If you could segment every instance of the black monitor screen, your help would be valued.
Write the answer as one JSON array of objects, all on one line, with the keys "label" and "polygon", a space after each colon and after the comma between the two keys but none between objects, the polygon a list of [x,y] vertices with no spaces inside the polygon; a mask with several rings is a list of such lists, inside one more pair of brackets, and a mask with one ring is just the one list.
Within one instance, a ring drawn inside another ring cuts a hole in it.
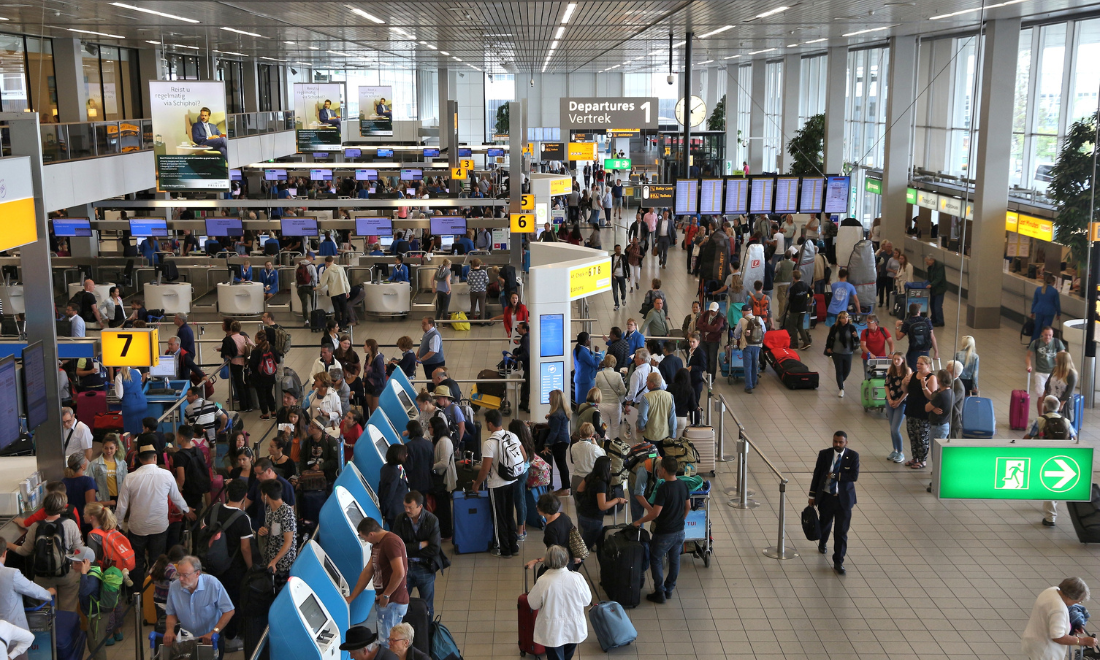
[{"label": "black monitor screen", "polygon": [[377,157],[393,157],[394,153],[393,149],[378,148],[376,153]]},{"label": "black monitor screen", "polygon": [[361,149],[357,148],[349,148],[344,150],[344,156],[347,158],[359,158],[362,154]]},{"label": "black monitor screen", "polygon": [[423,169],[402,169],[400,172],[400,179],[404,181],[417,180],[421,180],[423,177]]},{"label": "black monitor screen", "polygon": [[318,228],[316,218],[308,217],[291,217],[280,219],[280,230],[283,236],[313,237],[318,236]]},{"label": "black monitor screen", "polygon": [[392,220],[387,217],[380,217],[373,216],[369,217],[359,217],[355,218],[355,235],[363,236],[393,235],[393,229]]},{"label": "black monitor screen", "polygon": [[504,157],[504,150],[500,148],[489,148],[487,151],[487,157]]},{"label": "black monitor screen", "polygon": [[205,218],[206,235],[220,237],[243,236],[243,224],[240,218],[230,217]]},{"label": "black monitor screen", "polygon": [[440,148],[423,148],[423,156],[426,158],[434,158],[440,156]]},{"label": "black monitor screen", "polygon": [[365,180],[378,180],[378,171],[373,169],[357,169],[356,172],[355,178],[360,181]]},{"label": "black monitor screen", "polygon": [[460,158],[467,157],[472,157],[472,148],[458,148],[458,155]]},{"label": "black monitor screen", "polygon": [[168,230],[166,220],[161,218],[134,218],[129,221],[132,236],[137,237],[168,237]]},{"label": "black monitor screen", "polygon": [[265,169],[264,174],[264,179],[267,181],[287,181],[287,171],[284,169]]},{"label": "black monitor screen", "polygon": [[39,341],[27,345],[22,352],[23,373],[25,386],[25,395],[26,413],[28,428],[33,431],[37,426],[46,421],[48,408],[45,378],[45,368],[43,344]]},{"label": "black monitor screen", "polygon": [[442,216],[444,217],[430,217],[430,233],[437,236],[448,235],[465,235],[467,231],[466,219],[462,217]]},{"label": "black monitor screen", "polygon": [[311,627],[314,634],[319,633],[328,621],[328,617],[322,608],[315,595],[311,594],[300,604],[300,610],[306,623]]},{"label": "black monitor screen", "polygon": [[18,405],[16,367],[14,357],[0,358],[0,447],[6,447],[20,437],[20,417]]},{"label": "black monitor screen", "polygon": [[84,218],[70,218],[66,219],[52,219],[54,234],[58,237],[92,237],[92,232],[89,219]]}]

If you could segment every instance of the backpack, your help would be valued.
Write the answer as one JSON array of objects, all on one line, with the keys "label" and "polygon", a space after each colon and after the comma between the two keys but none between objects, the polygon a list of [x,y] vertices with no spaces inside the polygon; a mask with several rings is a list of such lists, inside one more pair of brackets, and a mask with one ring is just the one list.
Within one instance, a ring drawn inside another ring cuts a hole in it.
[{"label": "backpack", "polygon": [[696,472],[695,464],[699,462],[699,454],[691,441],[685,438],[667,438],[661,442],[662,451],[665,457],[671,456],[677,460],[678,464],[677,474],[691,476]]},{"label": "backpack", "polygon": [[64,536],[63,518],[52,521],[40,521],[37,527],[34,541],[33,570],[36,577],[50,578],[63,577],[69,573],[70,565],[66,556],[67,552]]},{"label": "backpack", "polygon": [[87,574],[100,581],[98,593],[90,597],[87,615],[91,617],[99,616],[106,612],[110,612],[116,608],[119,602],[121,586],[124,580],[124,575],[117,567],[111,567],[105,570],[97,566],[92,566]]},{"label": "backpack", "polygon": [[259,365],[259,373],[265,376],[275,376],[277,372],[277,367],[275,357],[271,351],[267,351],[261,355]]},{"label": "backpack", "polygon": [[287,355],[292,346],[292,337],[287,331],[280,326],[276,325],[274,328],[274,348],[283,355]]},{"label": "backpack", "polygon": [[1046,413],[1042,416],[1046,421],[1044,427],[1042,437],[1046,439],[1058,439],[1063,440],[1071,438],[1070,428],[1068,420],[1064,417],[1060,415],[1056,417],[1049,417]]},{"label": "backpack", "polygon": [[506,431],[498,441],[499,451],[497,458],[497,473],[504,481],[513,481],[522,476],[524,464],[520,441],[516,435]]},{"label": "backpack", "polygon": [[441,281],[445,280],[450,272],[450,269],[441,265],[437,269],[435,276],[435,281]]},{"label": "backpack", "polygon": [[207,525],[203,529],[196,547],[196,551],[206,571],[216,576],[224,574],[228,570],[239,553],[240,549],[239,545],[230,552],[227,536],[224,532],[231,527],[236,520],[245,514],[240,510],[235,510],[225,522],[220,521],[220,513],[226,507],[219,503],[211,511]]},{"label": "backpack", "polygon": [[908,334],[909,338],[909,346],[911,350],[926,351],[931,348],[931,336],[932,330],[930,322],[925,319],[921,319],[921,321],[910,326]]},{"label": "backpack", "polygon": [[88,533],[88,546],[94,550],[100,566],[106,568],[116,567],[122,570],[133,571],[136,565],[135,554],[127,537],[116,529],[105,531],[101,529],[95,529]]},{"label": "backpack", "polygon": [[755,293],[751,293],[750,296],[753,314],[758,317],[767,319],[769,311],[769,298],[761,292],[760,298],[757,298]]},{"label": "backpack", "polygon": [[540,456],[533,456],[530,462],[530,468],[526,484],[528,488],[535,488],[545,486],[549,486],[551,481],[551,468]]},{"label": "backpack", "polygon": [[438,615],[431,624],[430,629],[431,660],[463,660],[461,653],[450,631],[440,622],[440,618]]},{"label": "backpack", "polygon": [[629,444],[618,438],[608,438],[604,444],[604,449],[611,462],[611,474],[610,485],[613,487],[621,485],[627,478],[628,471],[626,467],[626,460],[631,451]]},{"label": "backpack", "polygon": [[747,334],[746,343],[752,345],[758,345],[762,343],[764,338],[764,332],[761,321],[755,316],[749,323],[747,329]]},{"label": "backpack", "polygon": [[297,286],[311,286],[312,282],[312,279],[310,275],[308,264],[302,263],[296,268],[295,277]]},{"label": "backpack", "polygon": [[206,464],[199,450],[193,447],[191,450],[181,449],[176,452],[176,456],[182,455],[187,456],[187,464],[185,468],[184,491],[193,495],[205,494],[211,492],[211,481]]}]

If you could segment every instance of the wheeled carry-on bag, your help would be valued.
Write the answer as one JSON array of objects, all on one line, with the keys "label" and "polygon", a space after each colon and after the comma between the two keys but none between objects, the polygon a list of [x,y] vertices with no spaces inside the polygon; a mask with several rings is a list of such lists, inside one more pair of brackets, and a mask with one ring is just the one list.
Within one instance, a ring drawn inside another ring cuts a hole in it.
[{"label": "wheeled carry-on bag", "polygon": [[993,438],[995,433],[995,420],[992,399],[972,396],[965,399],[962,411],[962,437],[970,439],[986,439]]},{"label": "wheeled carry-on bag", "polygon": [[628,645],[637,639],[637,631],[626,612],[618,602],[612,601],[599,602],[589,610],[589,617],[591,624],[601,648],[605,653],[612,649]]},{"label": "wheeled carry-on bag", "polygon": [[430,632],[431,619],[428,611],[427,602],[423,599],[410,597],[406,614],[402,617],[402,622],[410,624],[413,628],[414,632],[413,646],[428,655],[431,653]]},{"label": "wheeled carry-on bag", "polygon": [[887,406],[885,379],[877,378],[871,378],[863,381],[861,385],[861,403],[865,411],[876,410],[883,410]]},{"label": "wheeled carry-on bag", "polygon": [[1026,390],[1012,390],[1010,397],[1010,428],[1014,430],[1024,430],[1028,428],[1028,422],[1030,410],[1030,390],[1031,376],[1029,372]]},{"label": "wheeled carry-on bag", "polygon": [[517,599],[518,621],[518,643],[521,657],[529,654],[537,656],[545,655],[546,651],[545,647],[535,643],[533,639],[535,624],[538,612],[531,609],[528,603],[528,569],[524,570],[524,591]]},{"label": "wheeled carry-on bag", "polygon": [[1076,436],[1080,437],[1083,420],[1084,397],[1080,394],[1073,394],[1068,401],[1066,413],[1069,417]]},{"label": "wheeled carry-on bag", "polygon": [[638,607],[645,581],[645,574],[649,564],[649,549],[650,535],[648,531],[623,524],[604,527],[597,543],[597,557],[600,567],[600,582],[608,597],[626,608]]},{"label": "wheeled carry-on bag", "polygon": [[710,473],[713,477],[715,473],[716,445],[714,428],[709,426],[688,426],[684,432],[684,437],[688,439],[695,448],[698,455],[698,459],[695,464],[697,473]]},{"label": "wheeled carry-on bag", "polygon": [[493,544],[494,533],[491,502],[487,493],[454,491],[453,496],[453,514],[454,532],[453,543],[456,554],[487,552]]}]

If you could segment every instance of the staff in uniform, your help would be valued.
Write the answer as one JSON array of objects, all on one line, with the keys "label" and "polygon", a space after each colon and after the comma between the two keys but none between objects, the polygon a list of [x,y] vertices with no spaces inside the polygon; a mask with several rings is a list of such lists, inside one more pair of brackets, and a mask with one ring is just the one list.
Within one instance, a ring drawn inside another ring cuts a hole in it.
[{"label": "staff in uniform", "polygon": [[833,434],[832,447],[819,451],[809,493],[809,506],[818,506],[822,534],[817,550],[822,554],[826,554],[829,535],[834,522],[836,527],[834,536],[835,544],[833,556],[834,570],[841,575],[845,574],[844,560],[846,552],[848,530],[850,525],[852,509],[856,503],[855,483],[859,475],[859,456],[857,452],[847,449],[847,434],[843,431],[838,431]]}]

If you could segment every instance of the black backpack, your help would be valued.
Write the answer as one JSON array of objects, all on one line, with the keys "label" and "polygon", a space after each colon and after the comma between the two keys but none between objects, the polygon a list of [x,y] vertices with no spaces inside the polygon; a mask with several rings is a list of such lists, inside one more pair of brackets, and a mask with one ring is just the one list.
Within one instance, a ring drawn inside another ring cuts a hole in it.
[{"label": "black backpack", "polygon": [[241,550],[239,545],[230,551],[226,532],[236,520],[244,515],[244,511],[238,510],[234,511],[224,522],[220,520],[221,512],[225,509],[224,505],[219,503],[211,510],[206,527],[202,529],[196,549],[198,556],[202,562],[204,570],[214,575],[220,575],[227,572]]},{"label": "black backpack", "polygon": [[66,555],[66,546],[64,536],[63,517],[53,521],[40,521],[37,526],[34,541],[33,570],[36,577],[51,578],[63,577],[68,574],[70,567]]},{"label": "black backpack", "polygon": [[1045,421],[1042,437],[1046,439],[1058,439],[1063,440],[1071,438],[1069,420],[1060,415],[1056,417],[1050,417],[1044,413],[1043,417]]},{"label": "black backpack", "polygon": [[181,449],[176,452],[177,456],[187,456],[187,463],[185,469],[184,485],[182,490],[191,495],[202,495],[211,492],[211,481],[208,468],[199,449],[193,447],[189,450]]},{"label": "black backpack", "polygon": [[931,340],[932,329],[930,321],[922,318],[917,322],[911,324],[908,332],[909,340],[909,346],[911,350],[926,351],[930,349],[932,345]]}]

